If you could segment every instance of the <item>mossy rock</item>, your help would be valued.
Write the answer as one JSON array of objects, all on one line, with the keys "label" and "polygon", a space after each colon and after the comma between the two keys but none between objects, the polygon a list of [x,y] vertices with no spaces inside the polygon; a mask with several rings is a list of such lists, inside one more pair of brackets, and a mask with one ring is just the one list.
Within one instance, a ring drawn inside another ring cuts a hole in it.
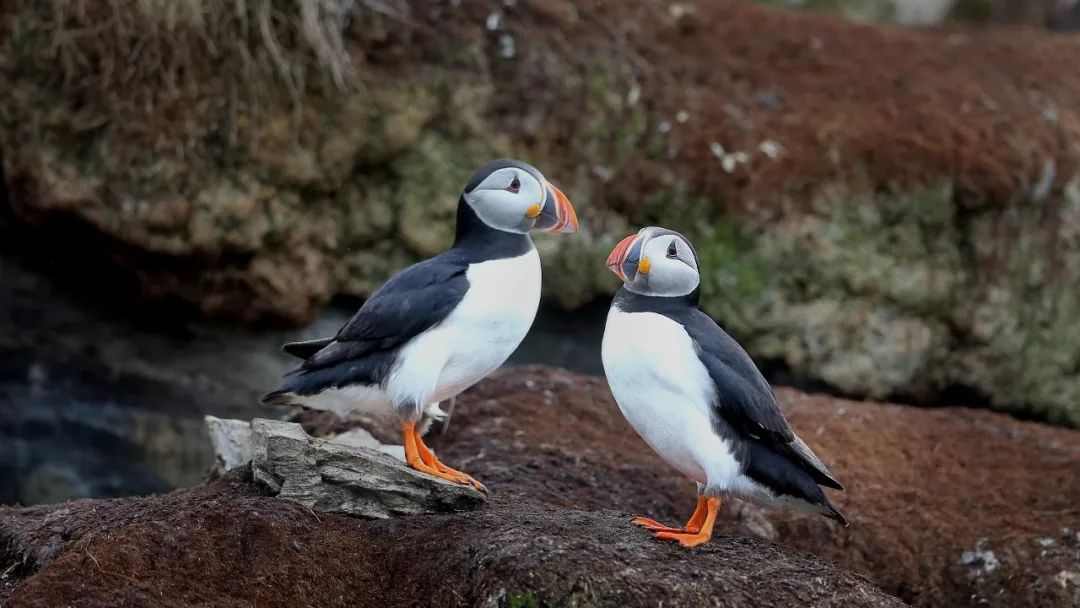
[{"label": "mossy rock", "polygon": [[[860,397],[901,397],[932,404],[959,390],[982,395],[998,409],[1080,426],[1078,372],[1080,249],[1077,126],[1080,92],[1074,87],[1031,84],[1080,81],[1080,41],[1028,31],[952,33],[861,24],[733,2],[663,5],[517,3],[500,8],[498,24],[479,4],[416,10],[406,20],[356,5],[350,26],[320,20],[315,39],[294,9],[282,9],[269,39],[231,12],[208,31],[189,18],[163,21],[144,8],[94,0],[80,13],[27,2],[0,7],[0,154],[14,224],[58,251],[78,234],[83,245],[71,259],[98,256],[102,267],[130,275],[148,297],[184,301],[201,314],[248,323],[307,324],[335,294],[365,297],[394,272],[449,245],[459,191],[477,164],[499,155],[526,158],[569,195],[583,226],[573,237],[536,235],[545,271],[544,295],[570,309],[611,294],[618,285],[603,263],[617,240],[649,223],[679,229],[696,242],[703,264],[703,306],[760,360],[781,362],[796,376]],[[128,59],[136,46],[160,53],[161,69]],[[116,9],[113,20],[99,24],[100,11]],[[595,8],[604,19],[579,18]]]}]

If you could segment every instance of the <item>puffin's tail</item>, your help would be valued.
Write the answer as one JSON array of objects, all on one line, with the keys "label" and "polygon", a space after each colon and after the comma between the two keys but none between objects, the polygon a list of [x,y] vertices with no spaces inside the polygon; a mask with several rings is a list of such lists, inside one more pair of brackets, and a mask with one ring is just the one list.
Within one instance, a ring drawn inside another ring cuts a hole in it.
[{"label": "puffin's tail", "polygon": [[[284,344],[281,349],[285,353],[306,361],[333,342],[335,338],[324,338],[314,340],[293,342]],[[295,393],[295,381],[287,380],[281,387],[262,396],[259,401],[265,405],[284,406],[299,405]],[[286,377],[294,376],[303,370],[299,367],[287,373]]]},{"label": "puffin's tail", "polygon": [[767,488],[780,499],[791,499],[809,509],[833,519],[847,527],[848,521],[831,503],[820,486],[833,487],[823,481],[820,472],[808,468],[801,459],[792,458],[790,454],[776,451],[759,441],[751,439],[748,443],[748,459],[746,473],[751,479]]},{"label": "puffin's tail", "polygon": [[260,402],[265,405],[276,406],[285,406],[296,405],[292,398],[294,394],[289,391],[281,390],[280,389],[265,394],[260,397]]},{"label": "puffin's tail", "polygon": [[307,360],[334,341],[333,337],[313,340],[288,343],[282,346],[282,351],[300,359]]},{"label": "puffin's tail", "polygon": [[819,505],[825,510],[821,513],[829,518],[839,522],[842,526],[846,527],[850,526],[848,520],[826,499],[823,505]]},{"label": "puffin's tail", "polygon": [[817,484],[840,491],[845,491],[844,487],[832,474],[825,465],[810,449],[801,438],[795,435],[792,442],[788,447],[793,456],[802,464],[804,469],[814,480]]}]

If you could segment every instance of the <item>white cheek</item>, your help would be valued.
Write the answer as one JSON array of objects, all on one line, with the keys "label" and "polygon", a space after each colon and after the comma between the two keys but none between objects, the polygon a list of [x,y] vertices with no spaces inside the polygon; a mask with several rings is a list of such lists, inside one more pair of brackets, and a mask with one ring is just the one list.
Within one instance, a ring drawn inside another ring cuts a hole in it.
[{"label": "white cheek", "polygon": [[522,193],[525,195],[521,198],[527,203],[526,207],[533,204],[540,204],[542,208],[545,206],[546,200],[546,193],[542,187],[534,181],[533,181],[527,191]]},{"label": "white cheek", "polygon": [[466,199],[480,218],[488,225],[499,229],[515,231],[523,222],[528,205],[522,203],[522,196],[508,191],[492,191],[488,190]]},{"label": "white cheek", "polygon": [[649,287],[659,295],[685,295],[698,286],[699,278],[696,272],[680,260],[669,258],[665,256],[658,262],[653,264],[654,270],[650,272]]}]

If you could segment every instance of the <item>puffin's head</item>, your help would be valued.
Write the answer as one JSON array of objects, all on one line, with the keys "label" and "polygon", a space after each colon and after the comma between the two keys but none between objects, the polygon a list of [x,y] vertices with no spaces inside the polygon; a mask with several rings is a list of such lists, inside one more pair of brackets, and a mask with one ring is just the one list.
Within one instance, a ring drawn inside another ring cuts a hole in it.
[{"label": "puffin's head", "polygon": [[524,234],[534,229],[552,233],[577,232],[578,221],[574,210],[566,196],[557,188],[547,181],[537,169],[524,162],[504,159],[490,162],[479,168],[468,182],[462,195],[463,199],[486,225],[502,231]]},{"label": "puffin's head", "polygon": [[607,262],[609,269],[621,279],[629,290],[644,295],[675,297],[688,295],[696,289],[700,282],[697,254],[690,242],[680,233],[660,227],[646,227],[622,240],[609,255]]}]

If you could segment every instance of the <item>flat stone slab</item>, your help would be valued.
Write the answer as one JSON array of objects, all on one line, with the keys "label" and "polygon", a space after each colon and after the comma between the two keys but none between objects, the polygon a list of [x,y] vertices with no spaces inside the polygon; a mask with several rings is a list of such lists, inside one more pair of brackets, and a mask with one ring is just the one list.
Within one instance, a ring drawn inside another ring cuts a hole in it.
[{"label": "flat stone slab", "polygon": [[327,441],[309,436],[299,424],[265,419],[256,419],[251,422],[251,448],[253,478],[275,495],[317,509],[365,518],[382,519],[396,516],[456,512],[479,508],[486,500],[485,495],[471,487],[444,481],[416,471],[382,450]]}]

